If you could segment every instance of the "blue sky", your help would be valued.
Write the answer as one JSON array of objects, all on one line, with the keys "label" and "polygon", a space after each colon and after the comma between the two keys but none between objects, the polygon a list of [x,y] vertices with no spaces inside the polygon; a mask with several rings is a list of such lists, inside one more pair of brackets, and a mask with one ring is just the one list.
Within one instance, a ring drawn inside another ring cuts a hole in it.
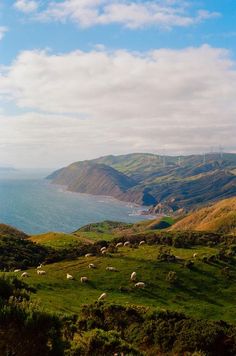
[{"label": "blue sky", "polygon": [[234,102],[236,85],[235,81],[236,39],[236,0],[216,1],[152,0],[146,1],[124,0],[64,0],[56,1],[38,0],[0,0],[0,128],[0,164],[10,164],[18,166],[33,166],[37,164],[52,167],[59,166],[78,159],[89,158],[105,154],[141,151],[181,153],[203,152],[222,145],[228,151],[236,151],[234,142],[236,106]]},{"label": "blue sky", "polygon": [[[35,15],[34,11],[27,13],[18,10],[14,6],[15,1],[12,0],[2,1],[1,8],[1,25],[8,28],[4,41],[0,41],[1,59],[1,63],[8,64],[23,50],[29,50],[50,48],[53,51],[62,53],[75,50],[79,48],[88,51],[95,45],[100,43],[111,49],[115,49],[124,48],[129,50],[144,51],[159,48],[182,48],[190,46],[198,46],[204,43],[217,47],[222,47],[231,50],[234,56],[236,56],[236,5],[235,0],[217,1],[212,0],[204,1],[188,1],[190,9],[187,12],[189,16],[193,16],[198,9],[202,9],[211,13],[219,13],[218,17],[212,18],[194,25],[185,27],[177,26],[167,29],[154,25],[147,25],[143,27],[134,29],[128,29],[119,24],[113,23],[106,25],[97,25],[86,28],[81,28],[79,23],[74,21],[65,20],[65,23],[54,21],[38,21],[34,20]],[[35,3],[41,3],[40,11],[44,11],[49,1],[39,1]],[[138,1],[140,2],[145,4],[145,1]]]}]

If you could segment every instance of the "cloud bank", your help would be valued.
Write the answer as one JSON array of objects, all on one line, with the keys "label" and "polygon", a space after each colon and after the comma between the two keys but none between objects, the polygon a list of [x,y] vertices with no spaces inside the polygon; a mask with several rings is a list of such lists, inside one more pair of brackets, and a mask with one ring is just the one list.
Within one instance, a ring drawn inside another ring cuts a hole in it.
[{"label": "cloud bank", "polygon": [[236,86],[236,75],[235,64],[227,51],[206,46],[196,48],[189,48],[181,50],[156,50],[145,53],[136,53],[125,51],[110,52],[103,50],[96,50],[89,52],[77,51],[66,54],[57,55],[42,51],[23,51],[10,67],[2,69],[0,75],[0,97],[4,103],[12,103],[26,112],[11,116],[2,113],[0,117],[0,147],[6,148],[0,152],[0,161],[4,159],[4,152],[8,151],[8,161],[17,161],[17,154],[23,165],[31,165],[42,161],[46,165],[60,165],[71,161],[105,154],[144,151],[160,152],[164,147],[168,153],[186,153],[207,151],[212,146],[216,147],[220,144],[227,149],[236,151],[235,137],[236,131],[236,104],[235,100]]},{"label": "cloud bank", "polygon": [[[125,27],[132,29],[142,28],[148,26],[155,26],[161,28],[170,29],[174,27],[187,27],[212,18],[221,16],[216,12],[210,12],[200,8],[194,12],[189,2],[180,0],[154,0],[146,1],[124,0],[65,0],[63,1],[49,1],[47,5],[37,13],[36,19],[47,21],[57,21],[61,22],[70,21],[84,28],[98,25],[119,24]],[[15,7],[19,10],[26,12],[36,11],[38,8],[38,3],[35,1],[23,0],[16,0]]]}]

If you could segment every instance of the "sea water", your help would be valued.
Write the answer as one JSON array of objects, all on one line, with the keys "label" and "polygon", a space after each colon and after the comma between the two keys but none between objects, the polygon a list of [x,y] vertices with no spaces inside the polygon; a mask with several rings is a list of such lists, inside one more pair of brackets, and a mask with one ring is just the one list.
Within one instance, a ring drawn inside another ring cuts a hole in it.
[{"label": "sea water", "polygon": [[24,231],[29,234],[36,234],[51,231],[71,232],[87,224],[106,220],[110,220],[128,222],[133,222],[149,218],[139,214],[144,208],[129,203],[121,202],[112,198],[75,193],[66,191],[65,187],[51,184],[48,180],[44,179],[49,172],[44,170],[28,171],[23,171],[8,171],[0,172],[0,223],[8,224]]}]

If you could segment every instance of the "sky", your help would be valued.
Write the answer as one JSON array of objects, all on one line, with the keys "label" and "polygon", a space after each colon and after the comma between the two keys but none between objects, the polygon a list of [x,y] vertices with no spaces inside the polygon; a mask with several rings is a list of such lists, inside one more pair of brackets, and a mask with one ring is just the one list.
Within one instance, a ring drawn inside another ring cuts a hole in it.
[{"label": "sky", "polygon": [[31,168],[42,167],[57,168],[75,161],[111,154],[123,154],[135,152],[146,152],[177,155],[223,150],[229,152],[236,152],[236,0],[191,0],[37,0],[0,0],[0,166],[26,167]]}]

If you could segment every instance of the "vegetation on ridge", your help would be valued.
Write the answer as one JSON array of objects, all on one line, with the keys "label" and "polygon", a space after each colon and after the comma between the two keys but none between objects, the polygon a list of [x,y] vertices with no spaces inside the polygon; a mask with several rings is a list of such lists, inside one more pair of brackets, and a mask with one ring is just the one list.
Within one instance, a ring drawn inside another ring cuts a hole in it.
[{"label": "vegetation on ridge", "polygon": [[209,154],[205,156],[197,155],[171,157],[173,156],[162,156],[151,154],[143,154],[133,154],[117,156],[106,156],[93,160],[74,163],[53,173],[48,177],[53,183],[66,185],[68,189],[72,191],[97,195],[105,195],[112,196],[121,200],[135,202],[139,204],[150,205],[157,205],[157,209],[151,210],[156,213],[172,213],[181,209],[188,210],[192,208],[206,203],[224,198],[231,197],[236,194],[236,177],[234,173],[236,166],[236,154],[224,154],[222,158],[220,154]]}]

